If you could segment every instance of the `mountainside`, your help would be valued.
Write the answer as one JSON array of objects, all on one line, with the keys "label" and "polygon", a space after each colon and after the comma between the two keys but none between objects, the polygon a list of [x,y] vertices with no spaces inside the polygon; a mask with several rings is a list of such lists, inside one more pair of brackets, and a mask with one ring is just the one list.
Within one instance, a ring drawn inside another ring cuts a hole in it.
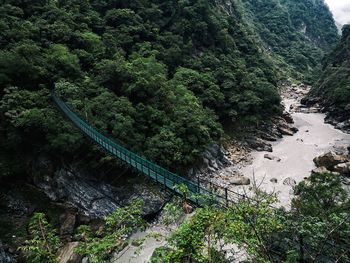
[{"label": "mountainside", "polygon": [[[34,150],[68,158],[83,150],[87,150],[80,134],[62,118],[50,101],[49,90],[55,86],[57,91],[73,108],[98,129],[113,136],[134,150],[166,167],[175,168],[192,164],[209,143],[220,138],[222,125],[248,125],[280,112],[280,100],[276,86],[277,80],[272,61],[260,51],[259,43],[244,21],[240,7],[233,1],[209,1],[205,0],[179,1],[172,0],[162,1],[55,1],[18,2],[14,0],[0,6],[1,20],[0,84],[2,97],[0,106],[2,128],[2,149],[18,149],[16,156],[31,155]],[[21,164],[23,160],[16,162],[15,166]]]},{"label": "mountainside", "polygon": [[284,76],[292,77],[298,80],[310,81],[313,77],[314,72],[320,68],[322,57],[332,49],[336,44],[339,38],[337,33],[337,29],[331,13],[323,0],[307,0],[303,1],[291,0],[242,0],[246,8],[249,19],[262,40],[266,49],[270,52],[281,69]]},{"label": "mountainside", "polygon": [[337,40],[336,28],[329,11],[322,1],[309,1],[303,2],[274,0],[264,1],[212,1],[203,0],[181,1],[109,1],[61,1],[53,2],[37,1],[31,4],[11,0],[1,6],[0,40],[0,93],[2,97],[0,106],[2,129],[2,149],[21,149],[19,156],[30,154],[34,147],[38,151],[60,156],[74,156],[76,151],[86,148],[79,133],[63,120],[50,101],[49,90],[55,86],[60,95],[95,127],[149,158],[170,168],[190,166],[210,142],[221,138],[222,127],[240,127],[249,126],[280,112],[277,82],[291,73],[298,80],[303,73],[309,76],[318,65],[323,53]]},{"label": "mountainside", "polygon": [[328,121],[333,124],[335,124],[339,128],[350,131],[350,25],[345,25],[342,30],[342,37],[340,42],[330,55],[325,58],[322,75],[307,99],[308,103],[320,102],[325,107],[324,109],[328,114]]},{"label": "mountainside", "polygon": [[[297,82],[313,82],[315,74],[321,67],[321,59],[339,40],[333,18],[323,0],[44,0],[23,1],[5,0],[0,3],[0,261],[38,263],[73,261],[109,262],[110,257],[128,257],[128,246],[134,246],[141,256],[142,236],[134,240],[128,239],[147,225],[143,219],[162,226],[179,223],[181,218],[198,223],[179,226],[179,244],[174,238],[169,247],[154,254],[156,262],[228,262],[225,257],[242,253],[217,251],[217,244],[237,244],[251,262],[305,262],[318,260],[348,262],[349,205],[339,178],[333,171],[348,175],[350,171],[350,156],[335,155],[330,165],[321,165],[315,170],[330,174],[314,175],[313,184],[297,182],[309,174],[311,159],[305,159],[304,148],[308,155],[324,149],[333,133],[326,132],[320,141],[318,131],[326,127],[337,133],[316,114],[322,125],[316,125],[308,119],[298,118],[302,126],[294,127],[293,112],[304,109],[299,100],[309,91],[309,86]],[[330,117],[344,127],[349,127],[349,62],[350,26],[343,30],[342,41],[325,61],[322,77],[312,92],[308,102],[322,102]],[[127,153],[104,151],[95,142],[107,148],[100,140],[89,141],[56,107],[50,95],[54,91],[82,119],[99,132],[95,139],[105,135],[129,150],[191,181],[190,188],[180,184],[183,180],[144,160]],[[254,168],[250,176],[238,167],[254,161],[253,149],[260,151],[259,166],[270,167],[275,173],[269,177],[264,173],[260,183]],[[295,199],[292,209],[274,209],[281,191],[290,198],[294,190],[305,197]],[[190,200],[214,206],[213,211],[198,209],[193,217],[182,215],[181,211],[191,212]],[[235,205],[223,214],[215,201],[220,197],[226,206],[233,200]],[[287,87],[292,103],[283,111],[280,93],[285,97]],[[282,152],[275,147],[284,134],[291,138]],[[265,181],[277,194],[266,194],[258,188],[265,186]],[[158,242],[160,236],[153,232],[144,239],[151,238]],[[331,237],[329,244],[324,244],[323,237]],[[304,137],[293,136],[299,129]],[[256,191],[256,197],[250,197],[250,191]],[[312,144],[309,135],[317,139]]]}]

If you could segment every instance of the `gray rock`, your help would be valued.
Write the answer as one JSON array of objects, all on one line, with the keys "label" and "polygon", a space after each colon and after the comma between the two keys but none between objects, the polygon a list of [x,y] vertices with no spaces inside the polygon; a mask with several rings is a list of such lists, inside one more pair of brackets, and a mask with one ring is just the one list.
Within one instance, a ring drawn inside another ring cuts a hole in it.
[{"label": "gray rock", "polygon": [[293,118],[290,113],[286,112],[284,112],[282,116],[287,123],[293,124],[294,122]]},{"label": "gray rock", "polygon": [[149,185],[141,184],[137,184],[139,185],[134,185],[131,196],[125,193],[125,189],[119,189],[120,193],[119,196],[125,196],[125,200],[122,201],[121,204],[124,205],[130,204],[133,200],[138,199],[143,199],[144,203],[142,207],[142,214],[145,216],[149,215],[153,215],[159,212],[163,207],[171,198],[171,194],[167,191],[162,191],[159,189],[159,185],[153,187]]},{"label": "gray rock", "polygon": [[230,183],[234,185],[249,185],[250,183],[250,179],[246,177],[242,176],[238,176],[234,177],[230,179]]},{"label": "gray rock", "polygon": [[350,120],[347,120],[336,124],[335,128],[342,130],[345,130],[350,128]]},{"label": "gray rock", "polygon": [[292,136],[293,136],[295,132],[290,128],[280,127],[279,126],[279,130],[283,135]]},{"label": "gray rock", "polygon": [[0,240],[0,262],[3,263],[16,263],[16,260],[14,258],[9,252],[6,248],[2,243]]},{"label": "gray rock", "polygon": [[193,178],[200,177],[204,174],[211,174],[232,164],[232,163],[227,157],[228,152],[222,147],[217,144],[213,144],[204,152],[202,156],[202,160],[201,164],[197,167],[195,168],[191,168],[188,173],[189,176]]},{"label": "gray rock", "polygon": [[312,170],[312,174],[319,174],[330,173],[330,172],[327,168],[322,166],[323,167],[318,167]]},{"label": "gray rock", "polygon": [[287,185],[293,187],[296,185],[296,181],[293,179],[289,177],[287,178],[283,181],[283,185]]},{"label": "gray rock", "polygon": [[311,107],[310,109],[309,107],[308,113],[317,113],[321,110],[319,108],[315,107]]},{"label": "gray rock", "polygon": [[79,263],[82,261],[83,255],[80,255],[74,252],[74,250],[79,244],[79,242],[69,242],[71,243],[67,243],[60,252],[59,257],[59,263]]},{"label": "gray rock", "polygon": [[76,220],[76,214],[68,212],[61,216],[61,221],[62,221],[60,229],[60,236],[64,239],[70,241],[71,237],[73,234],[75,226]]},{"label": "gray rock", "polygon": [[[342,183],[347,186],[350,186],[350,178],[344,177],[342,177]],[[349,189],[349,194],[350,192],[350,187]]]},{"label": "gray rock", "polygon": [[334,171],[339,173],[340,174],[345,175],[350,174],[350,162],[346,162],[348,163],[342,163],[338,164],[334,167]]},{"label": "gray rock", "polygon": [[271,160],[273,160],[279,162],[282,160],[278,157],[274,156],[270,154],[266,154],[265,153],[264,158]]},{"label": "gray rock", "polygon": [[68,168],[62,168],[57,171],[51,176],[46,175],[34,178],[35,185],[40,189],[53,201],[65,202],[70,204],[77,209],[79,213],[91,218],[101,218],[111,213],[117,208],[129,203],[136,198],[144,199],[144,204],[142,208],[143,216],[157,213],[163,207],[170,197],[170,193],[166,191],[162,191],[158,186],[153,186],[152,184],[138,180],[131,182],[125,182],[120,185],[114,186],[102,181],[97,181],[90,177],[77,167],[72,166]]},{"label": "gray rock", "polygon": [[93,182],[82,176],[77,168],[67,169],[63,168],[55,172],[53,177],[45,176],[42,178],[36,178],[35,183],[39,188],[43,190],[50,199],[54,201],[68,202],[78,208],[79,212],[87,216],[95,218],[100,218],[112,212],[120,206],[118,198],[114,196],[112,187],[102,182]]},{"label": "gray rock", "polygon": [[254,149],[258,151],[263,151],[272,152],[272,145],[263,140],[259,138],[250,138],[252,139],[247,139],[246,142],[250,148]]},{"label": "gray rock", "polygon": [[262,133],[259,134],[259,135],[263,140],[270,141],[277,141],[278,137],[275,136],[267,133],[262,132]]}]

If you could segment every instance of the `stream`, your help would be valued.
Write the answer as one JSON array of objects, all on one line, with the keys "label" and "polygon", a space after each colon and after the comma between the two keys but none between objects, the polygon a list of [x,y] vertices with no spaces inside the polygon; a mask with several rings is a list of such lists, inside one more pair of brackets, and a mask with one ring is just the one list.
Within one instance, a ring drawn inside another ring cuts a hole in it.
[{"label": "stream", "polygon": [[294,120],[294,126],[300,130],[293,136],[286,136],[276,142],[272,143],[273,147],[273,153],[268,153],[277,158],[274,160],[270,160],[264,157],[267,152],[252,152],[252,163],[241,168],[241,173],[248,177],[259,186],[264,191],[277,193],[280,204],[285,207],[289,207],[293,194],[293,186],[310,176],[311,172],[315,167],[313,160],[315,157],[330,151],[336,151],[350,145],[350,135],[336,129],[332,125],[324,123],[325,114],[319,113],[294,112],[290,110],[290,106],[295,109],[299,104],[300,98],[286,97],[283,100],[286,110],[290,112]]}]

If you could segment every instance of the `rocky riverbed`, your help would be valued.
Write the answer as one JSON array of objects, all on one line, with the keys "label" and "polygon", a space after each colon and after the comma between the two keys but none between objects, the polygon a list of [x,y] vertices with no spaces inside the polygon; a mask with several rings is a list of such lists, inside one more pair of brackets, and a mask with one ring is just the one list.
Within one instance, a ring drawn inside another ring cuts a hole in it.
[{"label": "rocky riverbed", "polygon": [[[248,151],[249,155],[241,162],[223,167],[210,175],[208,179],[218,184],[229,188],[235,191],[247,193],[253,184],[268,192],[274,192],[278,195],[281,205],[288,207],[293,196],[293,187],[298,183],[308,177],[316,167],[313,158],[331,151],[339,154],[347,152],[347,148],[350,144],[350,135],[343,132],[337,129],[332,125],[325,123],[325,114],[319,112],[320,108],[317,104],[310,108],[301,104],[301,100],[309,91],[310,87],[303,85],[293,85],[282,90],[283,103],[285,107],[284,119],[288,126],[291,133],[283,133],[283,138],[270,142],[271,148],[261,149],[257,148]],[[243,186],[235,186],[240,183]],[[238,182],[237,178],[242,178]]]}]

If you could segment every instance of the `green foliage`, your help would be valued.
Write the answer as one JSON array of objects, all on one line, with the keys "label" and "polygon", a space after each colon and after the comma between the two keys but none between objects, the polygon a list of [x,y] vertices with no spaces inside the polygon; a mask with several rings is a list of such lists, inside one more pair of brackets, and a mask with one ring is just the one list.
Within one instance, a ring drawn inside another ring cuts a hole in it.
[{"label": "green foliage", "polygon": [[166,226],[173,225],[179,225],[185,215],[185,214],[183,210],[183,203],[181,199],[179,198],[174,198],[172,201],[167,203],[164,207],[162,211],[162,224],[163,222]]},{"label": "green foliage", "polygon": [[53,229],[46,219],[44,213],[35,213],[31,219],[29,226],[29,232],[31,236],[31,239],[27,241],[25,245],[19,248],[23,251],[26,262],[31,263],[54,263],[58,262],[56,254],[61,244],[59,238],[55,229]]},{"label": "green foliage", "polygon": [[248,15],[256,31],[265,44],[265,47],[270,51],[286,77],[293,77],[298,80],[308,81],[313,80],[321,65],[321,60],[324,55],[328,53],[333,46],[337,43],[338,39],[337,29],[330,11],[323,1],[319,1],[307,0],[303,1],[289,0],[244,0],[243,2],[248,11]]},{"label": "green foliage", "polygon": [[141,217],[141,212],[142,200],[136,200],[126,207],[116,209],[113,213],[105,217],[103,227],[94,233],[88,226],[83,225],[78,228],[77,233],[81,236],[82,240],[79,246],[76,250],[77,253],[88,255],[91,263],[99,263],[104,262],[111,256],[111,252],[116,250],[118,251],[124,248],[128,243],[127,237],[137,230],[142,229],[144,223]]},{"label": "green foliage", "polygon": [[[3,129],[0,142],[15,137],[24,145],[31,145],[44,154],[70,158],[82,151],[94,151],[81,141],[81,137],[52,107],[48,91],[55,87],[72,108],[95,127],[131,149],[151,160],[176,172],[181,172],[193,164],[208,145],[222,137],[222,127],[236,128],[255,125],[275,114],[281,113],[280,100],[277,85],[280,76],[275,61],[279,60],[279,66],[289,63],[302,72],[310,71],[318,65],[317,57],[322,53],[298,32],[300,28],[300,10],[317,15],[322,13],[324,19],[320,22],[308,16],[306,23],[310,31],[307,35],[313,40],[320,34],[320,46],[325,49],[334,42],[332,22],[324,31],[324,24],[329,22],[328,12],[320,2],[310,6],[279,0],[248,2],[233,1],[229,4],[216,1],[195,0],[191,1],[160,0],[132,1],[60,1],[37,1],[30,5],[26,2],[10,1],[0,7],[1,50],[0,55],[0,99],[5,110],[0,111]],[[269,51],[263,45],[256,32],[267,39],[262,38],[279,57],[272,59]],[[19,95],[21,103],[12,102],[8,90],[11,86],[17,88],[10,93]],[[31,147],[22,147],[17,155],[32,154],[22,151]],[[298,11],[298,16],[292,16],[286,9]],[[34,100],[28,104],[26,94]],[[324,35],[325,31],[329,32],[329,42]],[[256,20],[248,15],[253,10]],[[275,3],[283,3],[283,9]],[[20,149],[14,145],[9,148]]]},{"label": "green foliage", "polygon": [[[229,247],[234,244],[247,253],[246,262],[284,262],[288,263],[305,262],[348,262],[350,257],[350,202],[349,193],[343,189],[339,176],[331,174],[314,174],[307,180],[299,184],[296,188],[296,196],[293,200],[291,210],[276,208],[277,197],[269,195],[257,190],[251,197],[240,201],[225,210],[209,207],[197,209],[192,217],[180,226],[178,230],[169,238],[169,245],[158,249],[150,262],[213,262],[234,262],[235,250]],[[227,257],[230,253],[234,258]]]},{"label": "green foliage", "polygon": [[299,195],[293,200],[292,207],[292,211],[286,216],[286,240],[288,245],[287,262],[294,262],[297,260],[304,262],[348,262],[350,258],[350,243],[349,239],[350,233],[350,201],[348,192],[343,189],[339,176],[331,174],[316,174],[311,176],[309,180],[301,183],[297,187],[295,192]]},{"label": "green foliage", "polygon": [[328,111],[330,111],[331,116],[339,120],[340,122],[348,120],[348,116],[350,115],[350,109],[349,105],[350,99],[350,76],[349,72],[350,68],[350,57],[349,53],[350,43],[350,25],[345,25],[343,28],[343,34],[340,42],[336,47],[324,60],[323,71],[316,84],[311,91],[309,96],[319,98]]},{"label": "green foliage", "polygon": [[252,199],[244,200],[238,203],[226,210],[209,207],[197,209],[194,215],[177,230],[169,239],[169,247],[158,249],[157,254],[152,260],[152,262],[230,262],[231,258],[225,258],[226,253],[225,244],[235,244],[247,249],[250,257],[254,258],[254,262],[268,262],[270,255],[268,244],[273,239],[273,234],[283,228],[283,222],[276,210],[271,205],[277,201],[275,197],[272,197],[258,191]]},{"label": "green foliage", "polygon": [[[212,1],[157,1],[108,2],[99,1],[87,2],[69,0],[53,2],[38,1],[30,5],[25,2],[11,1],[0,7],[1,48],[0,57],[0,94],[3,107],[1,119],[5,124],[1,141],[17,136],[24,145],[34,145],[43,153],[71,157],[83,150],[91,152],[86,145],[78,142],[81,138],[52,107],[48,91],[54,87],[74,109],[101,131],[148,158],[166,167],[179,171],[194,163],[209,143],[219,140],[222,134],[222,125],[230,124],[253,123],[279,112],[279,98],[276,86],[277,80],[273,64],[267,55],[261,52],[243,17],[238,3],[232,3],[232,8]],[[15,95],[20,97],[21,104],[8,100]],[[26,94],[34,100],[27,104]],[[16,87],[16,91],[8,91],[8,87]],[[22,126],[28,133],[22,132]],[[32,136],[26,137],[30,131]]]},{"label": "green foliage", "polygon": [[174,86],[180,85],[184,85],[188,89],[190,90],[200,99],[204,106],[211,108],[216,109],[224,102],[224,96],[220,90],[220,87],[217,85],[216,80],[212,74],[208,73],[201,73],[197,71],[190,69],[180,67],[182,68],[178,68],[171,82]]}]

